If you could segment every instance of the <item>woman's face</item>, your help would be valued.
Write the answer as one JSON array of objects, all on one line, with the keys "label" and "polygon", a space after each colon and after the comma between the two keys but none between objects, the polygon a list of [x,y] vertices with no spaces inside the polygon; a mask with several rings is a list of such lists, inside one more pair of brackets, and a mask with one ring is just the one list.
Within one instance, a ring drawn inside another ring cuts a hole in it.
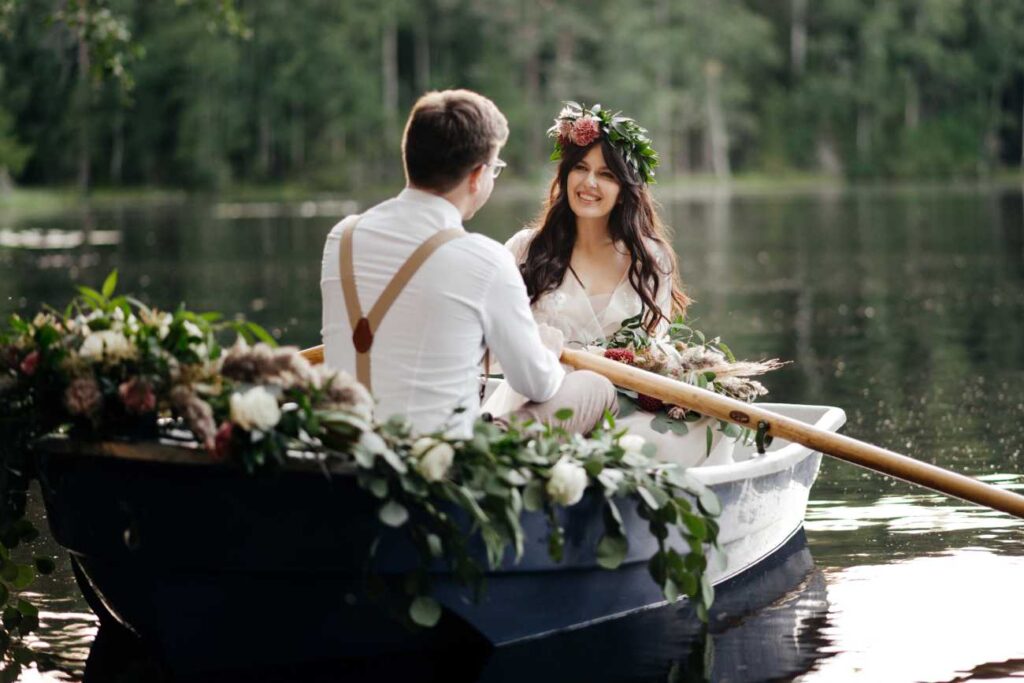
[{"label": "woman's face", "polygon": [[569,172],[567,179],[567,192],[569,205],[574,214],[580,218],[606,218],[614,209],[620,193],[620,183],[606,164],[601,145],[597,144],[590,148],[585,157],[578,162]]}]

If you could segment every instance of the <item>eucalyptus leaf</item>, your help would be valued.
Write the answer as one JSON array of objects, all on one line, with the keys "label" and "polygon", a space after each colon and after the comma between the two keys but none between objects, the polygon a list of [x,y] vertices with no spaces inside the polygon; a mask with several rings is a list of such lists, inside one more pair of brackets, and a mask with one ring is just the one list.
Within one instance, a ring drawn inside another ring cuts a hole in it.
[{"label": "eucalyptus leaf", "polygon": [[409,610],[409,615],[413,622],[424,627],[432,627],[437,624],[442,614],[441,606],[434,598],[427,596],[419,596],[412,601]]},{"label": "eucalyptus leaf", "polygon": [[544,484],[542,480],[536,479],[527,484],[523,491],[523,503],[524,507],[527,511],[534,512],[538,511],[543,507],[544,501]]},{"label": "eucalyptus leaf", "polygon": [[570,408],[561,408],[555,412],[554,417],[558,420],[563,422],[567,421],[573,417],[574,411]]},{"label": "eucalyptus leaf", "polygon": [[628,551],[628,540],[623,536],[606,534],[602,538],[597,547],[597,561],[600,566],[610,570],[618,568],[625,558]]},{"label": "eucalyptus leaf", "polygon": [[381,522],[388,526],[397,528],[403,525],[409,519],[409,514],[406,508],[399,503],[392,500],[384,504],[379,511],[378,516]]},{"label": "eucalyptus leaf", "polygon": [[651,421],[649,425],[652,430],[660,434],[664,434],[668,432],[670,428],[669,421],[666,416],[659,413]]}]

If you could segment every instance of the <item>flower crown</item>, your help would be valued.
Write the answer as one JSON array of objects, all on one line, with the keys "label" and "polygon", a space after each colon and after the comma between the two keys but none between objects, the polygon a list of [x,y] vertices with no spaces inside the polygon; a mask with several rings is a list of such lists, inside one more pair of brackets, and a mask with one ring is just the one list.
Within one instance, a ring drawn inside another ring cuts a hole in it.
[{"label": "flower crown", "polygon": [[648,131],[631,118],[622,116],[620,112],[613,113],[597,104],[590,108],[573,101],[567,101],[547,134],[556,139],[554,151],[549,158],[553,161],[561,160],[566,144],[585,147],[604,135],[647,184],[654,183],[654,169],[659,163],[658,155],[651,146]]}]

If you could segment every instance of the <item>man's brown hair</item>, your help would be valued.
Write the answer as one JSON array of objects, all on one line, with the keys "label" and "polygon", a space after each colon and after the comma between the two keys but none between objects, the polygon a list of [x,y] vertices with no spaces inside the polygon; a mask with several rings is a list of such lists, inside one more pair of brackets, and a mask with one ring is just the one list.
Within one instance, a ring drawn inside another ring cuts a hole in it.
[{"label": "man's brown hair", "polygon": [[508,136],[508,123],[505,117],[491,100],[475,92],[460,89],[428,92],[417,101],[410,114],[403,137],[402,148],[407,180],[411,185],[443,194],[457,186],[474,168],[489,161],[496,147],[503,146]]}]

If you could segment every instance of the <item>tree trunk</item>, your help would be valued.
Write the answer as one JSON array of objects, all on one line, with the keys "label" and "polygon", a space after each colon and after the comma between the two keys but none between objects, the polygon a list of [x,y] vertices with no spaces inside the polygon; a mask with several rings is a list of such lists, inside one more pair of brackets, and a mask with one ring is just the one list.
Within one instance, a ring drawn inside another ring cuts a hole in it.
[{"label": "tree trunk", "polygon": [[807,10],[807,0],[791,0],[790,5],[791,14],[790,33],[790,67],[793,77],[800,77],[805,69],[807,38],[806,16]]},{"label": "tree trunk", "polygon": [[109,172],[111,182],[116,185],[122,182],[124,151],[124,112],[120,105],[119,105],[114,115],[112,135],[112,141]]},{"label": "tree trunk", "polygon": [[389,16],[384,19],[382,42],[381,64],[382,92],[382,103],[386,129],[385,133],[388,140],[393,140],[397,131],[399,91],[398,54],[398,30],[394,16]]},{"label": "tree trunk", "polygon": [[[535,4],[532,0],[527,0],[521,3],[522,18],[518,35],[518,46],[525,58],[523,69],[523,95],[526,112],[537,112],[539,107],[541,74],[540,51],[540,34]],[[527,158],[532,159],[542,158],[543,141],[541,128],[532,124],[528,127],[527,148]]]},{"label": "tree trunk", "polygon": [[920,96],[917,84],[913,74],[908,71],[904,75],[906,93],[905,97],[904,118],[904,124],[906,128],[912,130],[918,127],[920,119]]},{"label": "tree trunk", "polygon": [[707,94],[706,99],[706,111],[712,169],[716,177],[720,180],[729,180],[731,173],[728,152],[729,143],[727,129],[721,104],[720,81],[723,68],[720,62],[712,59],[706,62],[704,71]]},{"label": "tree trunk", "polygon": [[272,128],[265,98],[261,96],[260,105],[260,109],[258,117],[258,160],[257,164],[260,176],[264,179],[268,178],[271,172],[272,158]]},{"label": "tree trunk", "polygon": [[13,188],[13,184],[8,170],[5,166],[0,166],[0,196],[5,196],[9,194]]},{"label": "tree trunk", "polygon": [[431,76],[429,27],[425,19],[417,22],[414,35],[415,45],[415,77],[417,96],[430,89]]},{"label": "tree trunk", "polygon": [[861,106],[857,111],[855,136],[858,159],[862,161],[867,158],[870,148],[870,132],[868,118]]},{"label": "tree trunk", "polygon": [[1022,84],[1021,93],[1021,152],[1020,165],[1022,170],[1024,170],[1024,75],[1021,79]]},{"label": "tree trunk", "polygon": [[[657,102],[658,119],[660,131],[659,135],[661,151],[660,155],[666,171],[671,175],[675,170],[675,158],[673,128],[674,119],[673,114],[676,94],[671,89],[673,75],[672,70],[673,61],[667,57],[658,61],[656,74]],[[662,27],[669,27],[671,20],[671,0],[661,0],[657,6],[656,15],[657,24]]]},{"label": "tree trunk", "polygon": [[79,130],[78,151],[78,186],[82,195],[88,195],[91,184],[91,133],[89,120],[91,111],[90,60],[88,45],[86,41],[86,29],[88,21],[87,0],[80,0],[78,16],[78,46],[77,57],[79,74],[78,91],[77,97],[78,101]]}]

